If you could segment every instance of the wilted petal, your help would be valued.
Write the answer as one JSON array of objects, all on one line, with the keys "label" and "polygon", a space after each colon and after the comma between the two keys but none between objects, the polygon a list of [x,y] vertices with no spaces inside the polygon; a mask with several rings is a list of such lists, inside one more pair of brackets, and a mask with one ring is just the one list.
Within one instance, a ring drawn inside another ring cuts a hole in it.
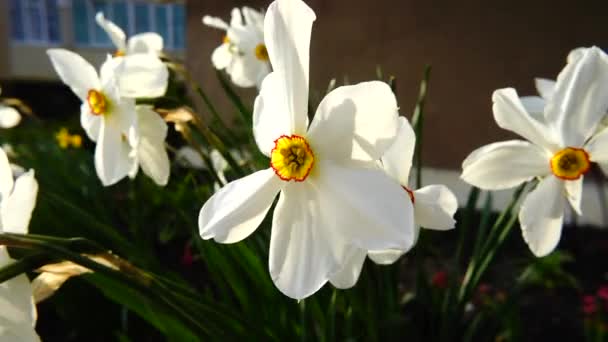
[{"label": "wilted petal", "polygon": [[551,156],[540,148],[528,142],[520,140],[512,140],[510,141],[498,142],[481,147],[474,151],[463,161],[461,178],[468,183],[486,190],[498,190],[511,188],[538,176],[543,176],[550,173],[549,160]]},{"label": "wilted petal", "polygon": [[302,0],[278,0],[269,5],[265,18],[264,27],[264,37],[270,60],[279,83],[274,98],[287,102],[287,111],[281,114],[291,116],[291,133],[303,135],[306,131],[306,124],[308,109],[309,73],[309,55],[312,24],[316,17],[313,11]]},{"label": "wilted petal", "polygon": [[284,135],[292,135],[290,116],[286,114],[287,106],[285,98],[275,95],[281,92],[281,88],[282,84],[275,72],[268,75],[264,80],[259,94],[256,99],[254,104],[253,123],[253,131],[256,143],[261,152],[269,157],[275,144],[275,140]]},{"label": "wilted petal", "polygon": [[399,117],[399,129],[396,138],[391,146],[381,158],[383,168],[388,175],[399,182],[402,185],[407,186],[412,163],[416,140],[416,137],[414,131],[405,117]]},{"label": "wilted petal", "polygon": [[147,32],[134,35],[128,39],[128,54],[147,53],[157,55],[163,50],[163,38],[159,34],[152,32]]},{"label": "wilted petal", "polygon": [[214,238],[215,241],[223,243],[234,243],[242,240],[254,232],[264,218],[278,192],[284,184],[275,174],[273,170],[269,168],[252,174],[229,183],[209,198],[200,211],[198,219],[200,234],[203,239],[209,239]]},{"label": "wilted petal", "polygon": [[445,230],[454,228],[456,222],[453,217],[458,207],[457,197],[444,185],[430,185],[414,191],[414,196],[415,200],[414,207],[415,224],[430,229]]},{"label": "wilted petal", "polygon": [[137,159],[144,173],[153,179],[156,184],[163,186],[167,184],[170,172],[170,163],[167,152],[165,148],[165,139],[167,135],[167,125],[161,117],[148,106],[137,106],[137,113],[138,117],[137,126],[137,130],[139,135],[137,145]]},{"label": "wilted petal", "polygon": [[10,128],[14,127],[19,124],[21,120],[21,116],[17,110],[12,107],[0,104],[0,128]]},{"label": "wilted petal", "polygon": [[564,189],[562,181],[554,176],[546,176],[533,191],[528,194],[522,204],[519,215],[519,220],[521,225],[523,237],[532,252],[538,257],[545,256],[554,250],[560,239],[562,227],[565,198],[563,193]]},{"label": "wilted petal", "polygon": [[269,255],[269,265],[270,273],[274,283],[280,291],[291,298],[302,299],[316,292],[328,281],[329,277],[340,269],[345,258],[345,244],[329,221],[339,217],[337,213],[330,215],[324,211],[332,209],[324,206],[319,200],[320,194],[318,188],[308,182],[290,183],[282,191],[275,209],[273,219]]},{"label": "wilted petal", "polygon": [[331,275],[329,279],[330,283],[337,288],[341,289],[345,289],[353,287],[356,283],[359,278],[361,272],[364,264],[365,259],[367,254],[365,250],[355,248],[354,255],[348,258],[343,266],[338,272]]},{"label": "wilted petal", "polygon": [[387,149],[393,144],[399,127],[398,118],[398,109],[395,97],[387,83],[377,81],[358,83],[357,85],[340,87],[330,92],[321,102],[309,129],[308,136],[314,151],[319,153],[323,158],[344,161],[349,159],[368,161],[380,159]]},{"label": "wilted petal", "polygon": [[555,94],[547,104],[545,114],[547,121],[551,123],[560,134],[562,146],[580,147],[592,134],[608,109],[608,81],[608,59],[600,49],[595,47],[585,50],[584,55],[568,64],[559,75],[555,87]]},{"label": "wilted petal", "polygon": [[28,232],[28,228],[32,212],[35,207],[38,189],[38,184],[35,178],[34,170],[31,170],[22,175],[15,181],[12,193],[6,198],[2,198],[0,211],[1,212],[2,231],[10,233],[25,234]]},{"label": "wilted petal", "polygon": [[513,88],[503,88],[495,91],[492,96],[494,117],[499,127],[516,133],[537,145],[545,148],[551,151],[555,151],[559,149],[557,145],[557,137],[553,136],[553,131],[543,123],[535,119],[526,111],[519,98],[516,92]]},{"label": "wilted petal", "polygon": [[582,215],[581,206],[583,183],[584,178],[582,175],[579,179],[575,180],[570,180],[564,181],[564,186],[566,191],[565,195],[566,195],[569,202],[573,209],[578,215]]},{"label": "wilted petal", "polygon": [[101,28],[107,33],[110,39],[113,43],[117,49],[117,50],[125,52],[126,50],[126,36],[123,30],[111,21],[106,19],[102,12],[98,12],[95,17],[96,21]]},{"label": "wilted petal", "polygon": [[84,102],[86,102],[88,91],[91,89],[99,89],[101,85],[96,70],[90,64],[79,55],[70,51],[63,49],[49,49],[47,52],[54,68],[63,82]]},{"label": "wilted petal", "polygon": [[413,208],[411,200],[407,194],[397,182],[387,176],[382,170],[344,167],[328,161],[319,164],[318,186],[320,190],[320,200],[323,206],[330,209],[332,214],[331,221],[324,223],[327,228],[338,231],[348,243],[366,250],[399,249],[408,250],[413,244]]}]

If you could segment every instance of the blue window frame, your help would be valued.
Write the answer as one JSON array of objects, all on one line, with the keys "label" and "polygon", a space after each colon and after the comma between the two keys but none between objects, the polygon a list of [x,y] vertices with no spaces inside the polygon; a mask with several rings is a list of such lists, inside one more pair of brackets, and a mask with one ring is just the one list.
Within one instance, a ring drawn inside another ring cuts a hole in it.
[{"label": "blue window frame", "polygon": [[12,41],[27,43],[48,44],[55,44],[61,42],[59,15],[58,0],[10,0],[9,6],[11,25],[10,24]]}]

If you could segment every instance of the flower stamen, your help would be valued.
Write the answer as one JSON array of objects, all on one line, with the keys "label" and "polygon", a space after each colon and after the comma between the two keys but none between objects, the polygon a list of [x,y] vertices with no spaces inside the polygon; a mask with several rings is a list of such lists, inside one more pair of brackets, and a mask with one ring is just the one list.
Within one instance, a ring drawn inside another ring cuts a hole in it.
[{"label": "flower stamen", "polygon": [[88,91],[87,102],[89,105],[91,112],[95,115],[103,115],[107,113],[109,108],[109,103],[105,95],[101,92],[97,90],[92,89]]},{"label": "flower stamen", "polygon": [[260,43],[262,44],[258,44],[255,48],[255,55],[258,60],[266,62],[269,60],[269,57],[267,49],[265,45],[266,44]]},{"label": "flower stamen", "polygon": [[574,180],[578,179],[590,169],[590,161],[588,153],[584,149],[569,147],[567,147],[554,154],[550,161],[550,166],[554,175],[559,178],[565,180]]},{"label": "flower stamen", "polygon": [[298,182],[304,181],[310,173],[314,164],[314,156],[306,139],[300,136],[296,135],[287,136],[283,135],[275,141],[275,146],[271,152],[271,166],[279,178],[286,181],[294,180]]}]

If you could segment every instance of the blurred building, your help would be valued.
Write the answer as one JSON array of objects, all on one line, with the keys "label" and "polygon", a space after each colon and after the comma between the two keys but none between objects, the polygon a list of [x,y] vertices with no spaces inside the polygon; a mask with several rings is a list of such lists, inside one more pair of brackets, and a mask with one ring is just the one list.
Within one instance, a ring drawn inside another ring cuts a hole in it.
[{"label": "blurred building", "polygon": [[70,49],[82,55],[96,66],[114,49],[106,34],[95,22],[95,14],[100,11],[104,12],[105,16],[124,29],[128,36],[140,32],[155,31],[163,36],[166,50],[170,53],[183,54],[185,30],[185,9],[183,3],[162,4],[149,1],[107,0],[1,0],[0,5],[0,67],[0,80],[57,80],[56,74],[52,69],[45,51],[49,48],[58,47]]}]

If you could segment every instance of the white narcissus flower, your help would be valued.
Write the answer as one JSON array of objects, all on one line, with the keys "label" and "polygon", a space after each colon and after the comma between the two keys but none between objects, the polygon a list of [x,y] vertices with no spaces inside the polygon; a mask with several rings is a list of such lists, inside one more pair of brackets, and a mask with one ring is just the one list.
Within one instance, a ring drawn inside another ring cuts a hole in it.
[{"label": "white narcissus flower", "polygon": [[132,36],[127,40],[125,32],[121,28],[111,21],[105,18],[104,14],[102,12],[98,12],[95,18],[98,25],[105,31],[116,48],[115,56],[122,56],[140,53],[149,53],[157,55],[161,53],[163,49],[163,37],[156,33],[150,32],[140,33]]},{"label": "white narcissus flower", "polygon": [[265,17],[264,28],[269,57],[275,71],[266,77],[254,105],[253,132],[260,151],[270,158],[270,167],[229,183],[205,203],[199,214],[200,237],[223,243],[234,243],[244,239],[257,229],[279,192],[279,199],[273,214],[269,256],[269,269],[274,284],[287,296],[298,299],[305,298],[320,289],[357,250],[409,249],[413,242],[413,208],[407,193],[392,179],[376,166],[376,162],[391,145],[397,134],[398,107],[391,89],[383,82],[367,82],[335,89],[322,100],[310,125],[307,118],[309,79],[309,45],[314,13],[302,0],[278,0],[271,4]]},{"label": "white narcissus flower", "polygon": [[[12,172],[6,154],[0,148],[0,232],[24,234],[28,233],[28,226],[37,196],[38,186],[32,169],[14,180]],[[20,275],[0,284],[0,341],[40,341],[34,329],[37,316],[32,294],[32,287],[26,275]],[[0,246],[0,268],[8,265],[13,261],[9,256],[5,246]]]},{"label": "white narcissus flower", "polygon": [[570,60],[558,77],[552,95],[547,100],[543,112],[542,120],[537,120],[526,111],[515,90],[511,88],[496,90],[493,95],[493,110],[495,120],[501,128],[510,130],[529,140],[514,140],[494,143],[480,148],[470,154],[463,163],[462,178],[467,182],[483,189],[496,190],[511,188],[535,178],[541,179],[538,186],[526,196],[521,206],[519,217],[524,239],[535,256],[543,256],[553,251],[560,239],[565,205],[567,200],[574,210],[580,215],[583,176],[589,169],[591,162],[596,162],[601,166],[608,167],[608,128],[594,134],[608,107],[608,60],[601,50],[594,47],[584,51],[580,58]]},{"label": "white narcissus flower", "polygon": [[49,49],[48,53],[55,69],[64,83],[83,101],[81,108],[81,123],[89,138],[97,143],[95,151],[95,166],[98,176],[104,186],[112,185],[128,175],[134,175],[139,165],[158,185],[166,185],[169,169],[164,143],[167,127],[158,114],[152,111],[147,106],[135,106],[136,94],[130,90],[134,85],[138,85],[138,93],[150,93],[160,88],[166,89],[166,77],[163,82],[155,77],[144,77],[146,66],[138,64],[149,59],[143,54],[133,56],[129,58],[113,59],[109,57],[101,67],[99,76],[93,67],[80,56],[72,52],[61,49]]},{"label": "white narcissus flower", "polygon": [[140,166],[145,174],[154,180],[156,184],[163,186],[167,184],[170,172],[170,163],[167,152],[164,145],[168,128],[166,122],[153,110],[151,106],[138,105],[136,108],[137,116],[135,124],[131,127],[129,140],[133,149],[131,153],[134,163],[129,174],[130,178],[134,178]]},{"label": "white narcissus flower", "polygon": [[[0,105],[0,128],[10,128],[14,127],[19,124],[21,120],[21,116],[19,112],[15,108],[1,104]],[[2,89],[0,87],[0,94],[2,93]]]},{"label": "white narcissus flower", "polygon": [[220,18],[207,16],[203,17],[203,24],[226,31],[222,44],[215,49],[211,57],[214,67],[219,70],[225,69],[230,76],[233,83],[241,87],[247,87],[260,86],[263,79],[271,71],[268,52],[264,40],[264,14],[245,6],[242,11],[238,8],[232,9],[230,26]]},{"label": "white narcissus flower", "polygon": [[[416,136],[406,118],[400,116],[398,135],[394,142],[381,158],[382,167],[389,176],[398,181],[403,188],[408,194],[414,208],[414,226],[412,226],[415,243],[419,234],[420,227],[437,230],[446,230],[454,228],[455,222],[453,217],[458,207],[457,197],[444,185],[429,185],[413,191],[409,186],[409,179],[415,146]],[[355,285],[358,279],[367,255],[376,263],[385,265],[394,263],[399,257],[408,251],[408,249],[392,249],[390,250],[359,250],[350,260],[341,271],[333,276],[329,281],[338,288],[349,288]]]}]

